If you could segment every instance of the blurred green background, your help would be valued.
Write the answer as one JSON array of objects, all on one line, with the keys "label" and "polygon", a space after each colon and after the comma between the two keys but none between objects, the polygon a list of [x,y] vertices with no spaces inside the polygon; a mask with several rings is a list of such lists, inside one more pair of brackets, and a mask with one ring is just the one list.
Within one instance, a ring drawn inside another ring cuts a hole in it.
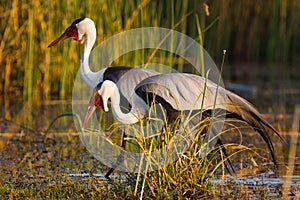
[{"label": "blurred green background", "polygon": [[[47,46],[56,38],[77,18],[84,16],[94,19],[97,29],[97,38],[96,45],[115,34],[132,28],[154,26],[172,28],[188,35],[201,43],[219,66],[222,58],[223,49],[227,49],[223,78],[226,86],[249,99],[264,112],[291,113],[295,103],[299,102],[300,79],[300,42],[300,14],[300,0],[246,0],[242,1],[230,0],[190,0],[186,1],[164,0],[160,1],[142,0],[129,1],[123,0],[95,0],[80,1],[76,0],[62,1],[57,0],[47,1],[37,1],[1,0],[0,11],[1,20],[0,29],[0,90],[2,94],[0,102],[1,113],[0,118],[14,118],[11,113],[12,107],[20,106],[27,102],[31,105],[41,106],[45,100],[71,100],[74,79],[77,73],[80,54],[83,47],[74,41],[69,40],[48,50]],[[125,63],[119,64],[133,65],[137,62],[128,59]],[[237,83],[248,87],[236,87],[230,83]]]}]

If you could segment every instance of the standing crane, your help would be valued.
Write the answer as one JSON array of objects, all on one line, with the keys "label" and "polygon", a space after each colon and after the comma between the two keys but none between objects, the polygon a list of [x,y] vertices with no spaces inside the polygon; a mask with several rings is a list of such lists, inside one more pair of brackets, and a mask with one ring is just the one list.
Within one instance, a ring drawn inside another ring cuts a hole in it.
[{"label": "standing crane", "polygon": [[[140,68],[134,68],[126,66],[107,67],[97,72],[90,71],[89,62],[89,58],[90,54],[95,42],[96,38],[96,30],[95,23],[89,18],[79,18],[74,21],[63,33],[48,46],[48,48],[52,47],[59,43],[68,38],[72,38],[84,45],[84,49],[80,58],[80,74],[85,83],[91,88],[93,88],[97,85],[103,83],[103,81],[110,80],[116,84],[121,95],[122,103],[122,108],[130,109],[130,105],[132,104],[132,100],[131,94],[137,84],[147,77],[159,74],[158,72],[151,70]],[[106,175],[107,179],[114,169],[112,168]],[[126,80],[126,82],[123,81]],[[124,132],[123,135],[124,138]]]}]

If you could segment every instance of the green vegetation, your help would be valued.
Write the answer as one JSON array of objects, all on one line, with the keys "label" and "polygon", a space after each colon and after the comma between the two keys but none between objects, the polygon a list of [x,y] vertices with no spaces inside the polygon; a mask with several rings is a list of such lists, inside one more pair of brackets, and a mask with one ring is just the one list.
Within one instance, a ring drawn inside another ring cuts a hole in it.
[{"label": "green vegetation", "polygon": [[[171,28],[175,26],[177,30],[186,34],[198,40],[200,32],[198,25],[201,24],[201,40],[208,51],[216,61],[220,60],[223,49],[227,49],[229,53],[229,59],[233,61],[272,62],[295,62],[300,50],[298,42],[300,33],[298,12],[300,7],[299,0],[269,1],[250,0],[244,1],[214,1],[204,5],[205,1],[197,1],[193,0],[185,1],[157,1],[143,0],[131,1],[119,0],[87,1],[83,2],[74,0],[68,1],[14,1],[1,1],[0,10],[1,21],[0,30],[0,74],[1,78],[0,89],[6,96],[14,92],[23,92],[23,100],[40,103],[42,100],[57,96],[61,99],[70,99],[74,78],[77,72],[81,46],[71,40],[48,50],[47,45],[64,31],[67,26],[75,19],[82,16],[90,17],[95,21],[98,33],[96,44],[119,32],[137,27],[156,26]],[[141,62],[141,57],[136,54],[133,59],[118,64],[135,65]],[[171,56],[165,55],[168,60],[172,62]]]}]

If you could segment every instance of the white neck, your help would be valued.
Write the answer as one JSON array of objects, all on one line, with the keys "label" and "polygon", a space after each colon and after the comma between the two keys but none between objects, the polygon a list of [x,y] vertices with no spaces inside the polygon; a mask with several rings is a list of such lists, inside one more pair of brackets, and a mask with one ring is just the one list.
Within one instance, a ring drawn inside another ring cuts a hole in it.
[{"label": "white neck", "polygon": [[106,69],[106,68],[103,69],[97,72],[94,72],[90,70],[89,63],[89,58],[91,51],[96,39],[96,28],[94,23],[91,19],[87,18],[80,23],[79,27],[77,27],[80,32],[79,35],[79,39],[81,39],[85,34],[85,38],[84,49],[80,58],[80,72],[81,76],[85,83],[86,83],[92,88],[96,87],[98,83],[103,81],[103,75]]},{"label": "white neck", "polygon": [[115,83],[109,80],[105,80],[99,91],[99,93],[102,97],[105,110],[108,111],[107,105],[107,101],[110,97],[111,101],[111,105],[113,114],[116,120],[124,124],[133,124],[144,118],[146,115],[148,108],[147,104],[134,92],[132,98],[132,108],[130,112],[125,114],[121,111],[120,106],[120,93]]}]

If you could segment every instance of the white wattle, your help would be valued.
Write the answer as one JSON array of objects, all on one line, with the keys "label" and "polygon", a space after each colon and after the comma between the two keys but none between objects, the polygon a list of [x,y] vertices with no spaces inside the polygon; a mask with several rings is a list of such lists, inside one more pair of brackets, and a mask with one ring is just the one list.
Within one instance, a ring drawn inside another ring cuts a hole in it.
[{"label": "white wattle", "polygon": [[78,24],[77,25],[79,40],[80,40],[85,36],[84,50],[83,51],[80,58],[80,64],[79,71],[80,69],[80,74],[85,83],[92,89],[96,87],[98,83],[103,81],[103,75],[105,71],[108,68],[105,68],[97,72],[94,72],[90,70],[89,63],[89,58],[91,51],[96,39],[96,28],[94,23],[91,19],[87,18],[86,18]]}]

